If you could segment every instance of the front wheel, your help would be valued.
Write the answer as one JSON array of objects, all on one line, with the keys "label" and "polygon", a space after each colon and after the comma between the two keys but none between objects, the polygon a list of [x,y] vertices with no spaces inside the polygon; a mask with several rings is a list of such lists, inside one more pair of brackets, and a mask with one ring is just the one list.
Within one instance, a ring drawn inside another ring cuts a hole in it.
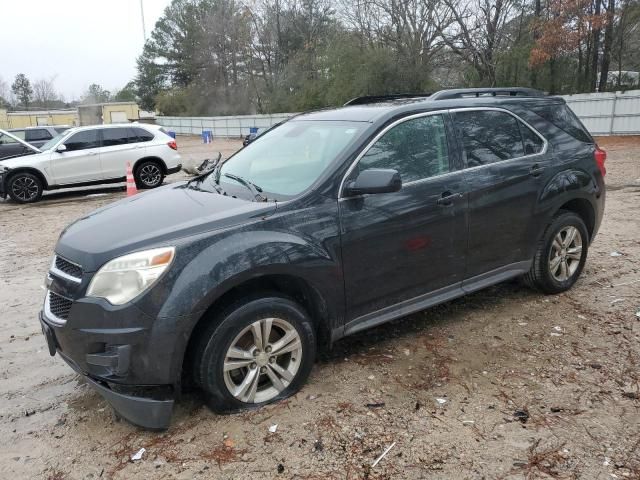
[{"label": "front wheel", "polygon": [[37,201],[41,198],[43,191],[43,186],[41,180],[36,175],[25,172],[14,174],[8,179],[7,186],[8,193],[11,199],[19,203],[32,203]]},{"label": "front wheel", "polygon": [[307,313],[296,303],[286,298],[274,296],[267,296],[233,306],[212,323],[201,336],[195,351],[194,376],[197,384],[205,391],[209,406],[215,411],[220,413],[233,412],[258,407],[287,397],[297,392],[305,382],[312,368],[316,350],[315,332]]},{"label": "front wheel", "polygon": [[579,277],[584,267],[586,261],[589,243],[588,231],[582,218],[573,212],[561,211],[554,218],[547,228],[538,246],[531,269],[525,277],[526,283],[546,293],[553,294],[564,292],[573,286]]}]

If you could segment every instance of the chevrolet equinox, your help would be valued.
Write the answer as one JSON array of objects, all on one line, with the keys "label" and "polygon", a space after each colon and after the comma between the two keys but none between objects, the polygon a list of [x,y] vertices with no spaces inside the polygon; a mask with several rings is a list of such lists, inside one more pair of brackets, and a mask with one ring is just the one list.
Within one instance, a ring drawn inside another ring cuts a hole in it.
[{"label": "chevrolet equinox", "polygon": [[317,348],[327,347],[340,338],[517,276],[546,295],[566,291],[577,281],[585,264],[588,249],[601,223],[605,199],[605,155],[563,100],[527,88],[446,90],[427,96],[358,97],[342,107],[300,114],[272,129],[202,175],[110,204],[74,222],[61,233],[46,281],[46,296],[40,318],[51,355],[57,353],[107,399],[121,417],[146,428],[161,429],[169,425],[173,404],[187,378],[204,391],[208,404],[215,412],[232,412],[256,407],[288,397],[300,389],[311,371]]}]

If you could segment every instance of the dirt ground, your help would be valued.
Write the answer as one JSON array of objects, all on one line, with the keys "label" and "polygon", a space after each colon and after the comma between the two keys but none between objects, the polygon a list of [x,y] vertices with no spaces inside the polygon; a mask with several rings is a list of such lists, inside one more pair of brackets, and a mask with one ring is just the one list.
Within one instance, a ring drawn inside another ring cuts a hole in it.
[{"label": "dirt ground", "polygon": [[[581,279],[571,291],[557,296],[541,296],[512,281],[343,340],[317,362],[307,386],[290,400],[245,414],[218,416],[207,409],[196,394],[188,394],[177,404],[171,428],[163,433],[146,432],[114,419],[109,406],[57,357],[50,358],[36,317],[43,299],[42,284],[58,234],[73,219],[123,196],[122,188],[51,194],[42,202],[28,207],[0,200],[0,478],[98,479],[159,478],[415,479],[432,478],[640,478],[640,138],[600,138],[600,144],[608,150],[607,201],[605,218]],[[221,148],[227,155],[240,144],[236,141],[199,145],[196,139],[179,139],[181,152],[198,160]],[[142,448],[147,449],[139,461],[131,461],[131,456]],[[372,463],[391,447],[375,467]]]}]

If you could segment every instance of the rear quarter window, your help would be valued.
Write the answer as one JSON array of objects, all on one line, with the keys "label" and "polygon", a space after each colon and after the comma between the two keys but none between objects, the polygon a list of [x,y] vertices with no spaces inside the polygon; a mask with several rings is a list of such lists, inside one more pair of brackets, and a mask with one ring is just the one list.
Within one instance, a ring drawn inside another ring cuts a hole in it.
[{"label": "rear quarter window", "polygon": [[144,129],[136,127],[130,127],[131,134],[133,138],[132,139],[132,143],[143,142],[147,142],[153,140],[154,135]]},{"label": "rear quarter window", "polygon": [[553,104],[549,105],[530,107],[532,111],[574,138],[585,143],[594,143],[593,139],[589,133],[576,116],[566,104]]}]

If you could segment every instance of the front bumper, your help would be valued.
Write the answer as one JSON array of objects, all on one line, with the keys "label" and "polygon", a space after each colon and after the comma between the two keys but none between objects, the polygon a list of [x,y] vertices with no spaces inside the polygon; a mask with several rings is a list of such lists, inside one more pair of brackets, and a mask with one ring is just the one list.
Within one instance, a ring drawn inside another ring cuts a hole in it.
[{"label": "front bumper", "polygon": [[4,198],[3,199],[7,197],[6,184],[6,180],[9,172],[9,168],[0,166],[0,198]]},{"label": "front bumper", "polygon": [[[59,354],[66,363],[86,380],[89,385],[102,395],[105,400],[109,403],[120,416],[133,424],[147,429],[160,430],[166,429],[170,424],[174,402],[174,398],[164,399],[157,399],[143,396],[127,394],[116,390],[117,384],[111,384],[104,380],[93,376],[86,372],[71,358],[61,351],[53,326],[47,323],[41,311],[39,318],[44,335],[51,355]],[[86,354],[86,360],[87,364],[110,371],[116,370],[124,365],[128,365],[130,349],[126,348],[116,348],[105,354]],[[139,387],[127,385],[126,388],[132,391]],[[149,388],[140,386],[140,389]],[[120,347],[128,347],[126,344]]]}]

